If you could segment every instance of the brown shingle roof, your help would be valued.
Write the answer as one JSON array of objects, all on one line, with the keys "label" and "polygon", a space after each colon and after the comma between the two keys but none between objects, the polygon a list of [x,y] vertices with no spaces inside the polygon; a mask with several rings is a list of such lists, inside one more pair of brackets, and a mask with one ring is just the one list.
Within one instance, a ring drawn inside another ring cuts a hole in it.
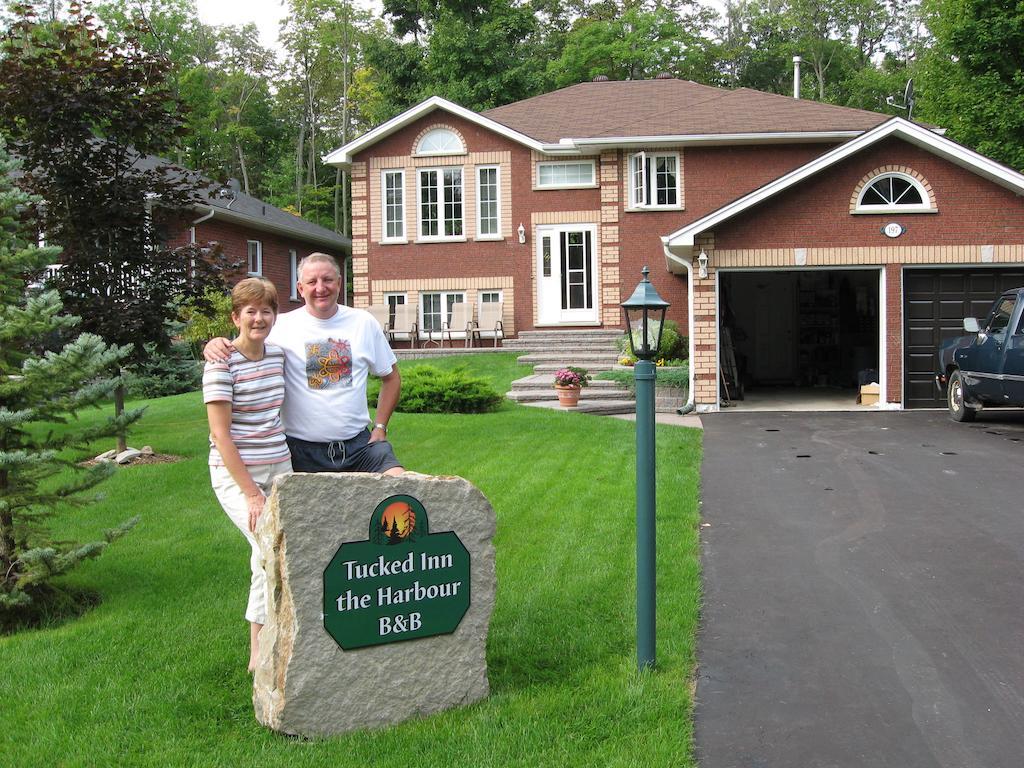
[{"label": "brown shingle roof", "polygon": [[563,138],[630,137],[635,136],[733,134],[823,131],[865,131],[889,119],[887,115],[761,92],[744,88],[731,91],[676,79],[658,80],[590,82],[576,85],[483,112],[484,116],[540,141],[553,144]]}]

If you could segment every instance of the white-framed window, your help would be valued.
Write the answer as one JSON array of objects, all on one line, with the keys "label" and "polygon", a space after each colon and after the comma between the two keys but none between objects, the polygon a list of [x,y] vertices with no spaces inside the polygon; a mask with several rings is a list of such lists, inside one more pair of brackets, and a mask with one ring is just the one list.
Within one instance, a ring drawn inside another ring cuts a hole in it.
[{"label": "white-framed window", "polygon": [[385,301],[388,307],[388,323],[393,326],[395,321],[396,306],[404,306],[407,302],[407,297],[405,293],[385,293]]},{"label": "white-framed window", "polygon": [[854,211],[856,213],[924,212],[934,211],[927,191],[918,180],[907,174],[897,172],[880,174],[865,185],[860,191]]},{"label": "white-framed window", "polygon": [[680,208],[681,194],[680,190],[679,157],[678,153],[657,153],[639,152],[629,157],[629,203],[631,208]]},{"label": "white-framed window", "polygon": [[458,134],[448,128],[435,128],[422,136],[419,141],[415,150],[416,155],[440,155],[465,154],[465,148]]},{"label": "white-framed window", "polygon": [[452,305],[465,302],[465,294],[461,292],[430,292],[421,294],[419,325],[421,331],[425,334],[429,332],[441,332],[443,323],[447,323],[451,320]]},{"label": "white-framed window", "polygon": [[247,240],[247,254],[248,274],[251,276],[262,276],[262,245],[261,241]]},{"label": "white-framed window", "polygon": [[297,293],[298,273],[298,255],[296,249],[289,249],[289,281],[290,285],[289,292],[289,299],[296,302],[299,298]]},{"label": "white-framed window", "polygon": [[500,189],[499,176],[500,172],[498,166],[478,166],[477,171],[477,239],[497,239],[501,238],[500,223]]},{"label": "white-framed window", "polygon": [[419,169],[419,239],[425,240],[464,239],[463,182],[462,167]]},{"label": "white-framed window", "polygon": [[382,216],[383,222],[382,241],[387,242],[405,242],[405,175],[403,170],[384,170],[382,174],[381,184],[382,194]]},{"label": "white-framed window", "polygon": [[478,299],[480,303],[501,303],[503,299],[501,290],[495,290],[491,291],[482,291],[478,292]]},{"label": "white-framed window", "polygon": [[576,161],[538,162],[537,167],[537,189],[543,189],[587,188],[596,186],[595,175],[595,164],[593,160]]}]

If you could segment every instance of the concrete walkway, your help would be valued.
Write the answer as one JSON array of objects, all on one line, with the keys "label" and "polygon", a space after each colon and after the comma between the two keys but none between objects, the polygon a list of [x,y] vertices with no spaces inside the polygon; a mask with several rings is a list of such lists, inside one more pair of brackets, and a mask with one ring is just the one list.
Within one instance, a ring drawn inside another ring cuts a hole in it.
[{"label": "concrete walkway", "polygon": [[[684,416],[672,413],[656,413],[656,423],[659,424],[702,429],[703,425],[700,416],[691,413]],[[521,405],[533,407],[575,412],[574,408],[564,408],[555,401],[539,401],[535,402],[525,402]],[[635,421],[635,413],[630,414],[608,414],[609,417]],[[597,413],[588,415],[605,415]]]},{"label": "concrete walkway", "polygon": [[726,413],[704,416],[702,555],[705,588],[696,700],[696,747],[700,768],[1020,768],[1024,763],[1024,451],[1024,412],[982,414],[977,425],[954,424],[941,412],[852,414]]}]

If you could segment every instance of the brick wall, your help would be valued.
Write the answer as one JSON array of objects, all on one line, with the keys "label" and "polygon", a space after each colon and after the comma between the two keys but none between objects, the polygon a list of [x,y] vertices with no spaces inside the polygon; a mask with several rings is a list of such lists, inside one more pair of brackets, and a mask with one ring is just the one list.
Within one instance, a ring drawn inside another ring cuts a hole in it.
[{"label": "brick wall", "polygon": [[[889,139],[856,155],[716,229],[717,246],[722,250],[745,248],[806,248],[920,247],[985,244],[1024,244],[1024,206],[1017,195],[943,159],[898,139]],[[888,165],[897,165],[914,170],[932,188],[938,213],[849,215],[850,196],[867,173]],[[894,241],[882,234],[881,227],[888,222],[898,222],[906,227],[906,233]]]},{"label": "brick wall", "polygon": [[887,349],[885,350],[887,370],[886,382],[887,402],[894,403],[902,403],[903,367],[903,303],[902,264],[887,264],[885,268],[885,280],[886,326],[884,331]]},{"label": "brick wall", "polygon": [[[628,211],[626,153],[615,149],[594,157],[598,188],[537,191],[535,165],[539,160],[556,158],[541,155],[486,129],[439,110],[412,123],[353,158],[353,239],[355,304],[361,307],[380,300],[382,284],[408,286],[411,301],[419,289],[475,290],[491,279],[496,288],[508,281],[515,287],[510,327],[527,330],[536,327],[536,225],[546,223],[586,223],[597,227],[599,319],[607,327],[623,326],[620,303],[634,291],[644,265],[651,267],[651,281],[671,306],[667,316],[687,331],[688,299],[685,279],[666,272],[661,237],[827,150],[829,145],[680,149],[684,209],[668,211]],[[463,164],[467,242],[416,243],[416,167]],[[502,241],[474,241],[475,220],[474,165],[487,163],[501,164]],[[405,221],[408,243],[382,244],[380,175],[383,168],[405,168]],[[443,158],[412,158],[413,146],[425,132],[439,126],[455,131],[465,143],[466,155]],[[519,244],[516,231],[521,222],[528,232],[527,244]]]},{"label": "brick wall", "polygon": [[[290,250],[295,249],[298,261],[316,251],[330,253],[342,266],[347,255],[342,252],[271,233],[245,227],[239,224],[219,219],[215,217],[196,225],[196,242],[201,245],[211,241],[220,243],[228,259],[242,262],[242,270],[230,279],[231,284],[244,277],[247,263],[247,240],[256,240],[262,243],[262,275],[273,282],[278,292],[280,311],[284,312],[303,305],[301,298],[291,300],[292,287],[290,277]],[[169,245],[173,247],[189,243],[189,223],[186,222],[169,240]]]}]

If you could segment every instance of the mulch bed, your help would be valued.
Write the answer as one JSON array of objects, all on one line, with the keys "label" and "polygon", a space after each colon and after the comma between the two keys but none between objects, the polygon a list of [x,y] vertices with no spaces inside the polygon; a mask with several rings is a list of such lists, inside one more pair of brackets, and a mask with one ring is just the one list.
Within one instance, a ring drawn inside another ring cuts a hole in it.
[{"label": "mulch bed", "polygon": [[[141,455],[135,458],[126,464],[118,466],[131,466],[166,463],[174,463],[185,460],[185,457],[175,455],[154,453],[155,454]],[[92,466],[99,462],[94,459],[79,462],[79,466]]]}]

